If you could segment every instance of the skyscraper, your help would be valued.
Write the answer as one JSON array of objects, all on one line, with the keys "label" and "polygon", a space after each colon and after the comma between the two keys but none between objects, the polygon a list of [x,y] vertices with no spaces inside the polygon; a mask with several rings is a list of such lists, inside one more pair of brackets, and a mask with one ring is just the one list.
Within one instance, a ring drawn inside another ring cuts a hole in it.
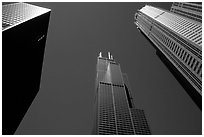
[{"label": "skyscraper", "polygon": [[95,106],[95,117],[93,134],[146,134],[150,134],[150,130],[147,122],[145,117],[144,110],[136,109],[132,101],[132,97],[130,93],[130,87],[129,87],[127,75],[122,73],[120,68],[120,64],[114,61],[113,56],[108,52],[108,58],[102,57],[102,53],[100,53],[98,58],[97,65],[96,87]]},{"label": "skyscraper", "polygon": [[39,90],[44,53],[46,41],[48,27],[50,14],[51,10],[49,9],[40,7],[25,3],[13,3],[11,4],[3,5],[2,8],[2,82],[3,80],[2,89],[2,134],[14,134],[17,128],[36,95]]},{"label": "skyscraper", "polygon": [[198,22],[202,23],[202,2],[196,2],[198,3],[190,2],[174,2],[172,5],[171,9],[169,10],[172,12],[188,18]]},{"label": "skyscraper", "polygon": [[[195,91],[196,97],[199,97],[199,100],[202,100],[202,24],[195,21],[187,18],[162,9],[153,7],[148,5],[146,5],[138,11],[135,15],[135,23],[138,29],[155,45],[157,50],[162,53],[165,57],[181,75],[188,83],[186,86],[191,86]],[[199,103],[202,105],[202,102]]]}]

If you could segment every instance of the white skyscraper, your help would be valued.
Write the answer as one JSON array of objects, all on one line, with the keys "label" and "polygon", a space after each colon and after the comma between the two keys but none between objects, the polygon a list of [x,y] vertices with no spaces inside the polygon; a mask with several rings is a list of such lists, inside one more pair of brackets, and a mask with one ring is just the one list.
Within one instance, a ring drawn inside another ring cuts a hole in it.
[{"label": "white skyscraper", "polygon": [[198,92],[201,97],[202,95],[202,23],[198,22],[165,10],[147,5],[137,11],[135,15],[135,23],[138,29],[142,31],[158,49],[170,62],[185,78],[194,89]]}]

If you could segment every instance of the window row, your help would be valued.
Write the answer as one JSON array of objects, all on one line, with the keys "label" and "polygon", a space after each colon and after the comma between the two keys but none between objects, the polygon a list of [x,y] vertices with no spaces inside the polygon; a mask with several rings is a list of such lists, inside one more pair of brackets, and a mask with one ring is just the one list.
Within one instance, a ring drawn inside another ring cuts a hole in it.
[{"label": "window row", "polygon": [[106,118],[113,118],[114,117],[113,113],[107,112],[101,113],[100,111],[100,117],[101,119]]},{"label": "window row", "polygon": [[202,82],[200,77],[203,77],[201,76],[199,77],[197,76],[188,69],[179,59],[174,57],[173,52],[170,52],[167,48],[167,47],[162,45],[164,44],[160,41],[159,40],[153,33],[152,35],[150,35],[152,41],[154,41],[159,48],[160,46],[160,48],[165,54],[165,55],[169,57],[170,61],[171,61],[175,63],[174,65],[178,67],[179,70],[184,73],[184,76],[188,77],[193,84],[194,85],[198,88],[198,92],[203,92],[201,91],[202,89]]},{"label": "window row", "polygon": [[200,5],[196,4],[197,5],[190,3],[183,3],[179,2],[175,2],[174,1],[173,6],[184,7],[190,7],[195,9],[199,9],[202,10],[202,2]]},{"label": "window row", "polygon": [[107,129],[105,128],[114,129],[116,127],[115,124],[116,123],[108,123],[106,120],[106,123],[102,124],[99,125],[99,128],[102,128]]},{"label": "window row", "polygon": [[[181,18],[180,19],[177,17],[169,14],[165,14],[165,16],[159,18],[158,21],[164,23],[165,25],[166,26],[170,28],[176,32],[180,33],[181,34],[189,39],[189,37],[193,38],[192,35],[194,35],[194,37],[201,36],[202,30],[200,26],[196,24],[189,21],[187,21]],[[195,41],[198,43],[199,43],[199,41]]]},{"label": "window row", "polygon": [[177,35],[161,25],[157,22],[155,22],[154,25],[167,35],[173,39],[173,40],[177,42],[191,52],[199,58],[202,59],[202,51],[198,48],[192,44],[188,42],[181,37]]},{"label": "window row", "polygon": [[177,3],[173,3],[173,4],[172,8],[173,6],[180,7],[192,10],[200,12],[202,12],[202,8],[203,7],[199,6],[196,7],[192,5],[191,7],[191,4],[185,4],[179,3],[181,4]]},{"label": "window row", "polygon": [[[171,17],[167,16],[165,17],[163,17],[158,20],[166,25],[164,26],[166,26],[177,32],[180,32],[178,33],[185,31],[186,33],[190,33],[191,31],[188,29],[185,28],[189,26],[186,26],[186,24],[184,25],[180,24],[185,22],[177,22],[179,21],[172,18],[174,17],[170,16]],[[190,25],[189,23],[188,25]]]},{"label": "window row", "polygon": [[113,121],[115,120],[114,116],[110,117],[111,116],[100,116],[99,119],[100,122],[106,121],[110,121],[108,122]]},{"label": "window row", "polygon": [[119,132],[120,129],[120,131],[124,130],[129,131],[133,131],[133,127],[132,123],[124,124],[126,123],[117,123],[117,128]]},{"label": "window row", "polygon": [[158,38],[159,39],[174,53],[177,57],[178,58],[183,61],[183,63],[190,67],[197,75],[201,76],[200,74],[202,70],[201,71],[202,63],[196,59],[184,49],[179,45],[177,44],[171,39],[162,34],[158,31],[155,29],[154,28],[154,33]]},{"label": "window row", "polygon": [[189,30],[190,30],[190,31],[195,33],[196,34],[200,34],[202,31],[201,27],[199,25],[192,23],[189,21],[184,20],[184,21],[179,23],[180,27],[183,26],[185,26],[185,29],[180,31],[177,32],[179,32],[185,36],[187,34],[188,34],[190,33],[186,31]]},{"label": "window row", "polygon": [[169,17],[166,19],[171,19],[168,21],[173,21],[171,20],[176,21],[174,22],[180,25],[179,28],[183,26],[185,26],[185,30],[191,29],[189,30],[193,31],[197,33],[200,33],[202,29],[200,26],[190,21],[185,19],[172,14],[166,14],[165,16]]},{"label": "window row", "polygon": [[105,123],[109,122],[109,124],[112,124],[110,123],[115,121],[115,117],[113,116],[100,116],[98,117],[99,119],[100,124],[103,124],[105,121]]},{"label": "window row", "polygon": [[138,24],[137,26],[147,35],[148,35],[150,28],[147,27],[150,25],[146,24],[146,21],[145,23],[141,17],[138,21],[139,26]]},{"label": "window row", "polygon": [[110,135],[108,134],[112,135],[110,134],[116,134],[116,131],[103,130],[101,128],[99,131],[99,135]]},{"label": "window row", "polygon": [[187,6],[200,9],[202,10],[202,3],[201,5],[197,5],[187,4],[188,3],[185,4],[184,2],[183,6]]},{"label": "window row", "polygon": [[[175,50],[173,51],[177,53],[175,54],[179,54],[176,56],[178,56],[184,60],[185,62],[185,63],[189,64],[192,69],[198,74],[201,72],[202,65],[194,59],[191,59],[188,54],[187,52],[180,48],[177,47],[179,46],[175,46],[175,43],[172,47],[171,45],[172,50]],[[195,49],[196,47],[189,43],[185,41],[185,43],[184,40],[180,41],[177,39],[177,38],[179,37],[177,35],[176,38],[173,38],[178,40],[177,41],[177,42],[183,45],[184,45],[184,43],[191,46],[192,47]],[[199,55],[201,59],[201,55],[195,53],[196,52],[194,52],[197,56],[198,55],[199,58]],[[186,47],[187,47],[188,50],[190,48],[187,46],[183,46]],[[199,52],[201,53],[200,49]],[[189,62],[189,63],[187,62],[188,60]],[[165,30],[167,30],[166,28]],[[179,39],[181,39],[180,37]],[[201,77],[201,74],[200,75]]]},{"label": "window row", "polygon": [[188,12],[182,11],[183,10],[174,9],[174,11],[176,11],[178,13],[184,13],[181,15],[184,15],[188,17],[190,17],[194,19],[201,20],[202,22],[202,16]]},{"label": "window row", "polygon": [[202,23],[202,19],[197,18],[184,14],[177,11],[175,13],[179,14],[180,15],[191,19]]},{"label": "window row", "polygon": [[118,129],[118,133],[119,135],[122,134],[134,134],[134,130],[133,129],[129,129],[127,128],[125,129]]},{"label": "window row", "polygon": [[152,19],[150,17],[143,13],[141,13],[141,16],[149,22],[152,22]]},{"label": "window row", "polygon": [[141,135],[139,134],[143,135],[147,134],[151,134],[150,131],[145,131],[141,132],[137,131],[136,134],[137,134]]},{"label": "window row", "polygon": [[181,7],[188,9],[199,12],[202,12],[202,9],[194,8],[184,5]]},{"label": "window row", "polygon": [[151,24],[148,20],[143,17],[145,16],[139,16],[138,18],[138,22],[144,26],[146,26],[144,27],[148,29],[146,30],[149,30],[151,26]]},{"label": "window row", "polygon": [[[174,18],[176,19],[175,22],[176,20],[179,24],[179,26],[177,26],[178,31],[177,29],[177,31],[182,33],[182,34],[187,36],[188,37],[189,37],[195,41],[196,43],[200,45],[202,42],[201,35],[202,29],[200,29],[200,26],[192,23],[183,19],[179,19],[176,17]],[[141,20],[141,24],[147,27],[148,29],[150,26],[150,31],[151,29],[151,24],[147,24],[145,20],[145,19],[142,18],[144,17],[140,17],[139,21],[140,20]],[[195,49],[196,49],[195,46],[190,46]],[[192,30],[191,32],[187,30],[191,29]],[[185,26],[185,28],[183,27],[181,26]],[[148,31],[146,30],[147,32],[145,33],[148,33]],[[168,14],[164,15],[167,16],[167,15]],[[143,19],[145,21],[142,21]],[[168,16],[170,16],[169,14]],[[189,29],[186,29],[187,28]]]},{"label": "window row", "polygon": [[[194,71],[201,77],[202,76],[201,72],[202,64],[201,64],[197,61],[195,59],[191,59],[193,58],[189,56],[191,55],[186,54],[188,53],[182,49],[179,48],[179,50],[177,46],[176,48],[175,45],[170,47],[174,49],[173,50],[177,53],[175,54],[179,54],[177,56],[181,57],[185,62],[186,63],[189,65],[190,65],[190,66],[193,70]],[[188,60],[188,64],[187,62]]]},{"label": "window row", "polygon": [[183,11],[181,10],[175,9],[174,12],[178,14],[179,12],[180,14],[180,15],[193,19],[198,20],[196,21],[202,22],[202,16],[200,15],[195,14],[188,12]]}]

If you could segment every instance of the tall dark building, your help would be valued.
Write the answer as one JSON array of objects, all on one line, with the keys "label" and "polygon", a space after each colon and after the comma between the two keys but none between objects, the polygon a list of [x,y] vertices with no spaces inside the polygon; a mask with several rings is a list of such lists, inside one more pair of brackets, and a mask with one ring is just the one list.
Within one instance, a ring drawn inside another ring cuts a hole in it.
[{"label": "tall dark building", "polygon": [[102,53],[100,53],[98,58],[97,65],[96,87],[95,106],[95,116],[93,134],[97,134],[101,135],[103,134],[107,135],[108,134],[116,134],[120,135],[125,134],[151,134],[147,121],[145,117],[144,110],[136,109],[132,101],[132,97],[130,91],[130,87],[128,81],[127,75],[121,72],[120,65],[115,61],[110,53],[108,54],[108,58],[102,57]]},{"label": "tall dark building", "polygon": [[17,128],[36,95],[39,90],[43,60],[47,34],[48,27],[51,10],[49,9],[40,7],[25,3],[12,3],[14,4],[3,5],[2,8],[2,82],[3,80],[2,89],[2,134],[14,134]]},{"label": "tall dark building", "polygon": [[[168,11],[148,5],[146,5],[138,11],[135,15],[135,23],[137,27],[155,46],[158,52],[165,61],[170,67],[184,86],[183,86],[198,106],[202,109],[202,23],[174,13],[175,9],[180,9],[180,7],[176,7],[173,3],[172,12]],[[183,6],[182,10],[184,10],[184,3]],[[187,4],[190,5],[196,5],[194,4]]]}]

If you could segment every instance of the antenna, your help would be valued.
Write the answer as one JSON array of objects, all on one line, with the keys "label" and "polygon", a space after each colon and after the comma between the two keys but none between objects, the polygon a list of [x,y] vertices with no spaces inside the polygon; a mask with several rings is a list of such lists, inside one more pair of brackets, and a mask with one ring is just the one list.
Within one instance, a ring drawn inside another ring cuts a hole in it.
[{"label": "antenna", "polygon": [[102,57],[102,52],[100,52],[99,55],[99,57]]},{"label": "antenna", "polygon": [[108,54],[108,59],[111,59],[111,56],[109,51]]},{"label": "antenna", "polygon": [[113,56],[111,54],[111,58],[113,61]]}]

